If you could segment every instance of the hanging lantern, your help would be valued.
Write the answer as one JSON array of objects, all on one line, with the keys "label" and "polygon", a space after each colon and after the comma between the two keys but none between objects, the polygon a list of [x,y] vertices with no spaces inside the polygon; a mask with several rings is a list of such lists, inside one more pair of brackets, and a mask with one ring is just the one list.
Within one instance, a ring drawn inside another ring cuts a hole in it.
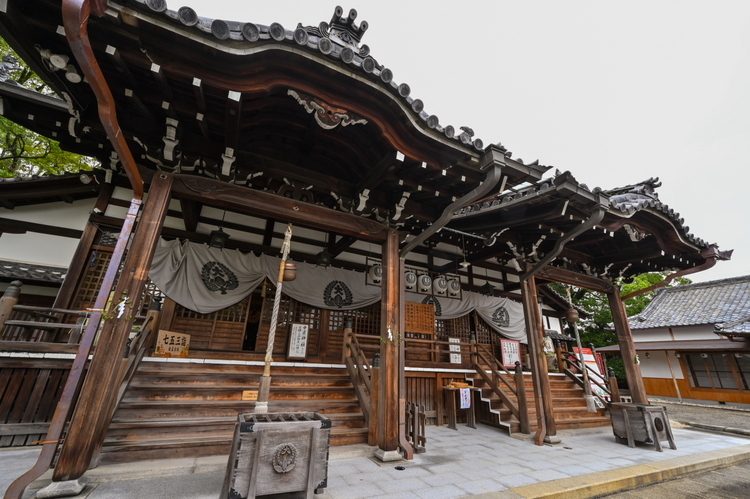
[{"label": "hanging lantern", "polygon": [[448,283],[448,291],[449,295],[454,297],[459,295],[461,291],[461,285],[459,280],[457,279],[451,279]]},{"label": "hanging lantern", "polygon": [[493,296],[495,287],[487,281],[486,282],[481,288],[480,288],[483,295],[489,296]]},{"label": "hanging lantern", "polygon": [[376,284],[382,282],[383,272],[382,265],[376,264],[369,268],[368,275],[371,281]]},{"label": "hanging lantern", "polygon": [[418,283],[419,291],[425,293],[430,291],[432,286],[432,279],[428,274],[423,274],[418,277]]},{"label": "hanging lantern", "polygon": [[220,226],[217,230],[212,231],[210,235],[211,239],[208,246],[218,248],[223,250],[224,246],[225,246],[226,242],[230,236],[226,233],[225,233]]},{"label": "hanging lantern", "polygon": [[445,295],[448,289],[448,281],[444,276],[440,276],[433,280],[433,293],[437,295]]},{"label": "hanging lantern", "polygon": [[295,280],[297,276],[297,265],[293,262],[288,261],[285,263],[285,267],[283,276],[283,280],[286,282]]},{"label": "hanging lantern", "polygon": [[333,255],[328,252],[326,248],[317,255],[317,266],[321,266],[325,268],[331,265]]},{"label": "hanging lantern", "polygon": [[411,271],[406,271],[404,275],[404,279],[405,287],[406,289],[410,290],[414,289],[417,283],[417,276],[415,272]]},{"label": "hanging lantern", "polygon": [[579,321],[580,315],[579,317],[579,312],[574,308],[569,308],[566,312],[566,313],[565,317],[568,322],[572,323],[576,323]]}]

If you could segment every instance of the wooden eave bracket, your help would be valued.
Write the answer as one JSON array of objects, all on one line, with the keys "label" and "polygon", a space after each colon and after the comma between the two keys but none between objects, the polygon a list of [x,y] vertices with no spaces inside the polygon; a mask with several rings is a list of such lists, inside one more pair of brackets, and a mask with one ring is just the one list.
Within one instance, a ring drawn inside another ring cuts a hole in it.
[{"label": "wooden eave bracket", "polygon": [[666,286],[676,278],[679,277],[695,273],[712,268],[721,257],[721,256],[716,245],[712,245],[701,252],[701,256],[706,259],[703,264],[676,272],[668,276],[662,281],[646,288],[642,289],[621,297],[620,299],[624,302],[626,300],[654,290]]}]

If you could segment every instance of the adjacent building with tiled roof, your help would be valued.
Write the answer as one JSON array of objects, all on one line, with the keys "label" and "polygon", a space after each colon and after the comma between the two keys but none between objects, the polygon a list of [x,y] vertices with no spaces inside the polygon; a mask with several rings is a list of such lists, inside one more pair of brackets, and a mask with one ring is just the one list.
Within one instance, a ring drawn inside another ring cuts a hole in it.
[{"label": "adjacent building with tiled roof", "polygon": [[[648,395],[750,405],[750,302],[750,275],[662,289],[641,313],[630,318],[630,324]],[[604,347],[600,351],[616,352],[618,347]]]},{"label": "adjacent building with tiled roof", "polygon": [[631,329],[635,330],[682,326],[708,325],[713,326],[721,324],[737,326],[736,322],[740,320],[747,321],[750,316],[750,275],[668,288],[661,290],[642,313],[630,319]]}]

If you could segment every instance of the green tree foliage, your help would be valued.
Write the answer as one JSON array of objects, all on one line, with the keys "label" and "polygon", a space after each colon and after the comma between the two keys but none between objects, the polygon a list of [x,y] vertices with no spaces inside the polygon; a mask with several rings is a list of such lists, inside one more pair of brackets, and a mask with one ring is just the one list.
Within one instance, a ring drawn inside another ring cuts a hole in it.
[{"label": "green tree foliage", "polygon": [[[570,291],[573,303],[587,313],[587,317],[582,317],[578,324],[579,332],[583,346],[593,345],[599,347],[617,344],[617,337],[612,328],[613,319],[606,294],[584,289],[568,287],[560,284],[550,284],[550,286],[563,296],[567,296],[567,292]],[[635,276],[632,282],[620,281],[616,283],[620,288],[623,296],[639,290],[644,289],[663,280],[667,273],[648,273]],[[655,295],[656,291],[650,291],[625,301],[626,312],[629,317],[639,314],[648,305]],[[620,355],[608,357],[608,365],[613,368],[618,379],[624,380],[625,376]],[[691,280],[686,278],[678,277],[668,286],[674,286],[690,284]],[[568,334],[574,334],[569,325]]]},{"label": "green tree foliage", "polygon": [[[98,165],[97,161],[87,157],[64,151],[60,147],[58,142],[35,133],[0,115],[0,177],[7,177],[57,174],[69,171],[89,170]],[[0,81],[19,85],[43,94],[53,94],[52,90],[16,55],[4,40],[0,39]]]}]

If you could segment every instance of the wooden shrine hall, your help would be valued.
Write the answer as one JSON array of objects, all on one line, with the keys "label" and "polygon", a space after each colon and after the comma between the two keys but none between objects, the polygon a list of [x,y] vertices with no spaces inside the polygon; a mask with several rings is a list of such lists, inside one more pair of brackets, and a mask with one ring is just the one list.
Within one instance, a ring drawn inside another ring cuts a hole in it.
[{"label": "wooden shrine hall", "polygon": [[[691,234],[681,217],[657,198],[658,178],[612,190],[590,189],[569,174],[517,159],[501,143],[486,145],[468,128],[444,124],[362,41],[368,24],[338,6],[329,22],[295,28],[202,18],[189,7],[171,8],[165,0],[11,0],[0,2],[0,34],[57,95],[46,95],[0,81],[3,116],[60,143],[63,149],[98,158],[103,168],[76,174],[0,181],[0,234],[43,234],[80,239],[56,298],[46,309],[23,305],[23,286],[10,285],[0,305],[0,352],[56,353],[56,361],[0,357],[0,378],[12,386],[0,398],[0,445],[45,442],[38,464],[11,487],[5,497],[20,497],[28,483],[54,465],[54,481],[76,480],[97,463],[227,453],[237,415],[267,403],[268,411],[319,411],[333,420],[332,445],[370,441],[382,460],[409,458],[421,444],[409,439],[407,415],[420,411],[430,423],[441,424],[451,417],[441,392],[448,383],[474,380],[477,420],[511,432],[534,433],[537,446],[556,437],[557,429],[610,424],[604,409],[587,412],[578,376],[549,373],[544,345],[548,329],[561,332],[568,301],[545,285],[554,281],[607,293],[634,402],[647,403],[617,279],[659,270],[684,275],[705,269],[730,256]],[[79,231],[24,220],[24,210],[67,207],[91,210]],[[182,358],[164,357],[164,336],[190,337]],[[515,341],[517,364],[505,360]],[[278,278],[296,267],[296,280]]]}]

